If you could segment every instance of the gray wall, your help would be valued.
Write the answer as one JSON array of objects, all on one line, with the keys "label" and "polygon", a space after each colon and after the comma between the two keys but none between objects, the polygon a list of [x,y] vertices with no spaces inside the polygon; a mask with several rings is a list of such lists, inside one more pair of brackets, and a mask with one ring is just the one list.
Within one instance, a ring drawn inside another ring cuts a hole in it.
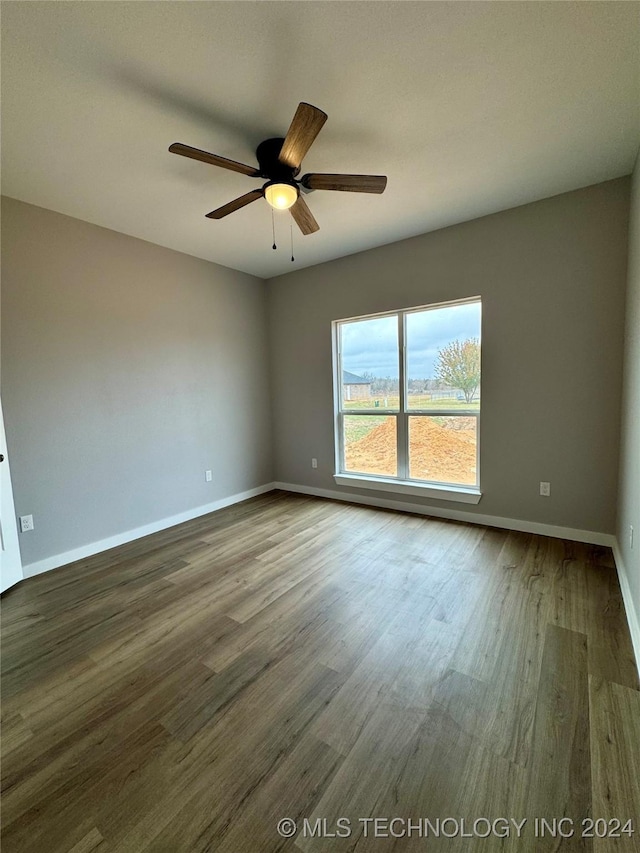
[{"label": "gray wall", "polygon": [[[623,178],[521,207],[276,278],[269,282],[270,343],[277,481],[344,492],[333,481],[331,320],[477,295],[483,298],[483,358],[481,447],[481,502],[476,506],[432,501],[433,506],[609,533],[615,529],[621,390],[622,338],[627,257],[629,178]],[[551,481],[551,498],[539,497],[540,480]],[[428,506],[431,502],[412,497],[405,499]],[[311,457],[318,458],[318,470],[311,469]]]},{"label": "gray wall", "polygon": [[[483,407],[481,431],[482,500],[478,506],[407,498],[413,503],[602,532],[614,532],[620,425],[629,179],[620,179],[290,274],[268,282],[11,199],[3,199],[2,391],[18,515],[33,513],[36,531],[20,536],[25,565],[277,480],[340,492],[333,479],[331,320],[481,294],[483,298]],[[630,265],[619,541],[624,550],[630,518],[640,542],[638,483],[639,287],[638,178],[636,169],[634,196],[634,235]],[[638,602],[638,573],[627,549],[625,556]],[[551,498],[538,496],[539,480],[552,481]],[[203,481],[206,467],[215,472],[212,484]]]},{"label": "gray wall", "polygon": [[[267,353],[265,284],[257,278],[46,210],[5,198],[2,203],[3,248],[2,393],[17,515],[34,514],[35,531],[20,536],[24,565],[265,484],[272,480]],[[205,483],[204,469],[213,469],[213,482]]]},{"label": "gray wall", "polygon": [[[640,153],[633,176],[631,200],[631,215],[629,231],[629,257],[626,316],[620,471],[619,505],[617,538],[631,592],[635,612],[636,630],[640,629]],[[629,525],[634,526],[634,548],[630,548]]]}]

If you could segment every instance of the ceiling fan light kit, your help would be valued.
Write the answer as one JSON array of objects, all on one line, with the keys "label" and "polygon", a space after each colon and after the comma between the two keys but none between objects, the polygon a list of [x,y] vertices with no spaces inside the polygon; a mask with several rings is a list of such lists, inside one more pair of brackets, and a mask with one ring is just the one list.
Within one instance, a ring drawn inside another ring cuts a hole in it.
[{"label": "ceiling fan light kit", "polygon": [[276,210],[285,210],[291,208],[298,199],[299,193],[299,189],[295,183],[291,183],[277,182],[273,181],[266,184],[263,189],[266,201]]},{"label": "ceiling fan light kit", "polygon": [[253,202],[264,197],[272,208],[278,210],[290,209],[292,217],[304,236],[319,231],[319,226],[300,192],[300,185],[308,191],[326,190],[380,194],[385,190],[387,180],[385,176],[308,173],[297,181],[303,159],[327,119],[326,113],[314,106],[301,101],[285,137],[270,138],[260,143],[256,151],[259,169],[179,143],[173,143],[169,148],[170,152],[256,178],[268,179],[264,187],[252,191],[207,214],[207,218],[220,219]]}]

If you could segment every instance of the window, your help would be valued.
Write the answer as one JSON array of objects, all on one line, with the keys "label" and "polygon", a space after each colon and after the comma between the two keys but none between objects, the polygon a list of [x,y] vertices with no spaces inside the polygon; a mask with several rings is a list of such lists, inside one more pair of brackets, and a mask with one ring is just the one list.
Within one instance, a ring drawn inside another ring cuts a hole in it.
[{"label": "window", "polygon": [[[481,301],[477,298],[334,322],[336,480],[341,483],[363,484],[367,487],[424,493],[427,489],[435,490],[436,496],[477,502],[479,495],[480,357]],[[455,497],[456,492],[468,497]]]}]

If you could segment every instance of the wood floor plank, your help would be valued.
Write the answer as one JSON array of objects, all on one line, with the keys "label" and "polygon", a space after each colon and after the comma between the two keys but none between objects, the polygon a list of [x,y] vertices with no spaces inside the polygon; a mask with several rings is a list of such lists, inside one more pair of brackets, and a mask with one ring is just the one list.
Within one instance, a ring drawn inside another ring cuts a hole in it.
[{"label": "wood floor plank", "polygon": [[[168,742],[169,734],[158,723],[138,729],[124,739],[118,760],[114,762],[114,755],[107,754],[97,761],[85,765],[80,773],[55,790],[45,794],[21,816],[6,826],[3,831],[3,849],[28,852],[49,849],[62,849],[85,823],[78,823],[78,815],[93,815],[100,802],[109,798],[148,761],[151,756]],[[89,822],[96,828],[92,816]]]},{"label": "wood floor plank", "polygon": [[[488,819],[495,830],[485,838],[477,837],[470,841],[459,834],[451,845],[452,853],[464,853],[472,843],[473,853],[495,853],[500,850],[511,853],[536,849],[535,828],[526,800],[526,769],[500,756],[474,741],[468,752],[456,805],[460,814],[471,828],[478,817]],[[479,832],[484,833],[486,829],[484,824]]]},{"label": "wood floor plank", "polygon": [[[587,656],[587,639],[585,635],[549,624],[546,632],[541,677],[536,706],[533,756],[529,767],[527,805],[534,815],[554,819],[570,818],[575,829],[579,828],[583,820],[592,816],[592,785],[589,734],[589,702]],[[593,851],[593,842],[578,831],[571,837],[563,840],[563,850]],[[537,849],[541,851],[558,849],[558,839],[551,836],[537,838]]]},{"label": "wood floor plank", "polygon": [[531,536],[519,534],[507,534],[503,546],[495,561],[485,566],[485,582],[484,593],[472,613],[466,613],[464,637],[452,664],[454,669],[482,680],[490,680],[498,664],[500,653],[511,624],[510,616],[512,606],[522,606],[523,598],[531,602],[533,608],[539,600],[539,596],[523,589],[528,572],[527,558],[531,547]]},{"label": "wood floor plank", "polygon": [[[262,610],[235,632],[230,634],[219,642],[202,658],[205,664],[217,672],[222,672],[239,657],[250,650],[270,651],[273,659],[278,659],[293,647],[304,647],[308,640],[329,621],[334,625],[336,621],[330,613],[333,604],[339,600],[340,589],[329,584],[318,590],[305,582],[297,585],[287,593]],[[331,635],[336,633],[332,628]]]},{"label": "wood floor plank", "polygon": [[120,744],[140,728],[159,722],[158,718],[175,702],[179,703],[185,690],[197,690],[200,679],[208,677],[209,671],[198,662],[185,663],[178,669],[168,662],[169,670],[166,674],[146,668],[125,679],[87,706],[85,712],[76,712],[58,720],[51,718],[51,726],[43,729],[26,748],[11,754],[3,764],[3,819],[6,825],[16,819],[41,798],[70,785],[78,785],[86,766],[101,761],[116,761],[121,748]]},{"label": "wood floor plank", "polygon": [[640,689],[640,680],[631,644],[617,642],[615,646],[604,644],[599,645],[592,641],[588,640],[588,666],[589,674],[597,679],[611,681],[630,688],[636,691]]},{"label": "wood floor plank", "polygon": [[636,829],[633,835],[621,833],[619,838],[594,837],[594,853],[636,853],[640,848],[640,693],[625,686],[596,677],[589,676],[590,723],[590,739],[593,787],[593,818],[606,821],[608,830],[618,819],[624,825],[629,819]]},{"label": "wood floor plank", "polygon": [[96,828],[94,828],[76,844],[69,850],[69,853],[93,853],[93,851],[102,851],[106,853],[107,849],[107,845],[99,832]]},{"label": "wood floor plank", "polygon": [[[537,839],[532,836],[534,817],[637,817],[639,812],[640,692],[622,598],[609,550],[582,544],[274,491],[26,581],[2,595],[2,853],[187,853],[321,850],[400,851],[435,849],[443,853],[543,853],[548,849],[625,853],[636,850],[640,835],[615,839]],[[474,817],[528,818],[528,836],[479,838],[365,837],[358,818]],[[351,818],[355,831],[347,838],[302,837],[301,823],[325,818],[327,830],[342,815]],[[299,823],[292,839],[279,836],[276,824],[284,816]]]},{"label": "wood floor plank", "polygon": [[302,663],[290,656],[273,668],[273,672],[253,683],[232,706],[228,706],[183,747],[174,748],[166,761],[161,756],[162,777],[172,790],[171,799],[149,804],[149,779],[141,786],[134,780],[105,805],[95,823],[115,850],[143,850],[161,834],[174,831],[169,827],[182,826],[181,836],[186,849],[190,850],[202,833],[211,836],[226,827],[238,808],[255,789],[273,774],[306,734],[311,724],[322,708],[330,701],[342,682],[340,675],[319,665]]},{"label": "wood floor plank", "polygon": [[19,713],[3,713],[1,726],[2,732],[2,755],[9,755],[12,751],[26,744],[33,736],[33,731],[29,728],[24,719]]},{"label": "wood floor plank", "polygon": [[[309,818],[312,825],[318,819],[326,819],[330,827],[335,826],[339,818],[347,818],[354,830],[351,836],[332,839],[331,851],[352,850],[358,838],[360,817],[369,817],[375,813],[377,804],[383,799],[399,774],[402,761],[408,746],[413,740],[418,729],[425,716],[425,711],[412,708],[408,709],[382,702],[378,704],[348,755],[331,781]],[[298,833],[295,844],[304,851],[326,850],[326,839],[311,837]],[[362,773],[363,766],[367,766],[367,774]]]},{"label": "wood floor plank", "polygon": [[282,850],[284,841],[277,831],[278,821],[285,817],[298,821],[311,813],[321,793],[329,783],[340,765],[342,757],[325,744],[306,734],[280,765],[259,784],[234,803],[230,802],[222,820],[204,823],[201,797],[190,803],[181,811],[172,825],[154,840],[154,847],[169,850],[179,849],[185,842],[185,832],[188,839],[188,849],[194,852],[215,849],[217,853],[236,853],[254,850],[266,853]]},{"label": "wood floor plank", "polygon": [[459,636],[450,627],[428,619],[419,628],[403,612],[371,648],[340,689],[334,700],[318,720],[313,730],[315,735],[333,747],[339,753],[347,755],[355,743],[380,702],[386,702],[395,707],[423,709],[431,704],[433,688],[444,675]]}]

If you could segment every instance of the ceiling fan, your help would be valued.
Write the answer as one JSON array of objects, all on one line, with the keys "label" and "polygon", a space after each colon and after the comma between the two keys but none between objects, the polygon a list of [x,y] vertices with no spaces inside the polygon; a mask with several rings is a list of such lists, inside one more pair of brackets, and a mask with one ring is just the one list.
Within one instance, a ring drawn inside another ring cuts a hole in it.
[{"label": "ceiling fan", "polygon": [[220,219],[263,197],[275,209],[290,209],[293,218],[304,235],[319,231],[319,226],[301,194],[301,190],[329,190],[350,192],[383,193],[387,180],[386,176],[310,173],[297,180],[303,159],[327,119],[327,114],[315,106],[300,102],[285,138],[270,138],[260,143],[256,150],[256,157],[259,165],[257,169],[247,165],[179,143],[173,143],[169,148],[170,152],[241,173],[253,178],[263,178],[267,181],[262,188],[254,190],[205,215],[212,219]]}]

